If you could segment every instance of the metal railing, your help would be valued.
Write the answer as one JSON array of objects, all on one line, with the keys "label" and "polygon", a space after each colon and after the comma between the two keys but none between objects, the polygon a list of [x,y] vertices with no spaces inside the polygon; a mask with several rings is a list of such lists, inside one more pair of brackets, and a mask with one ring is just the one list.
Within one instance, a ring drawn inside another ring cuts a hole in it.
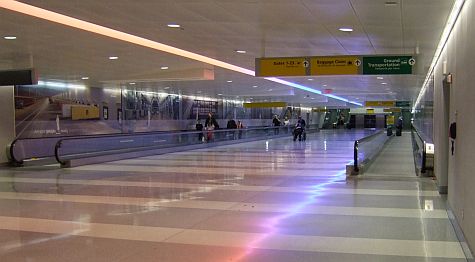
[{"label": "metal railing", "polygon": [[[282,126],[280,127],[248,128],[242,129],[227,129],[165,133],[129,134],[93,136],[85,137],[64,138],[58,141],[55,146],[54,153],[57,162],[64,166],[69,166],[66,161],[115,155],[119,155],[130,154],[125,158],[136,157],[160,153],[160,150],[168,149],[167,152],[177,151],[181,151],[185,148],[189,149],[193,149],[228,144],[237,143],[284,136],[291,136],[292,127]],[[308,132],[316,131],[318,126],[309,126]],[[129,155],[136,152],[140,154]]]},{"label": "metal railing", "polygon": [[[390,138],[386,134],[384,129],[376,132],[363,138],[359,139],[354,142],[354,152],[353,159],[354,157],[351,174],[354,175],[360,173],[361,165],[367,163],[371,160],[379,153],[386,142]],[[364,143],[366,147],[365,150],[361,150]]]},{"label": "metal railing", "polygon": [[[412,126],[411,130],[411,134],[413,143],[413,150],[415,161],[416,167],[421,174],[427,174],[428,172],[433,170],[434,146],[433,144],[419,132],[415,126]],[[428,153],[428,149],[432,151]]]},{"label": "metal railing", "polygon": [[[15,166],[19,166],[23,165],[25,161],[31,161],[44,159],[51,158],[54,163],[55,151],[55,147],[58,141],[68,138],[89,137],[94,137],[101,136],[103,137],[120,135],[117,133],[115,134],[92,135],[72,136],[41,137],[35,138],[17,138],[13,141],[7,146],[8,157],[11,165]],[[157,131],[153,132],[139,132],[133,134],[159,133],[180,132],[178,131]]]}]

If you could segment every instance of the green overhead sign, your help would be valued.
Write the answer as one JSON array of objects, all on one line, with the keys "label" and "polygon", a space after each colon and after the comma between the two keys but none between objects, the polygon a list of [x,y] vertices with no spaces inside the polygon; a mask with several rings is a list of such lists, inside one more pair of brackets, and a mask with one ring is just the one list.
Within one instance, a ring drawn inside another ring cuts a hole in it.
[{"label": "green overhead sign", "polygon": [[396,101],[396,102],[395,106],[398,107],[409,107],[411,106],[411,102],[409,101]]},{"label": "green overhead sign", "polygon": [[415,63],[415,59],[411,56],[376,56],[372,57],[363,57],[363,75],[384,75],[407,74],[412,74],[413,70],[413,66]]}]

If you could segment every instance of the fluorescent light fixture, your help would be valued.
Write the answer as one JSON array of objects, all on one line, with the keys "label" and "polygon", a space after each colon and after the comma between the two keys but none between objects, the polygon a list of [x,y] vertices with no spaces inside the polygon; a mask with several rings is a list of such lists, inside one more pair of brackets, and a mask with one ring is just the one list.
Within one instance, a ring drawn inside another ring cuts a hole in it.
[{"label": "fluorescent light fixture", "polygon": [[462,10],[466,1],[467,0],[455,0],[455,2],[452,9],[441,37],[436,50],[424,82],[414,105],[412,109],[412,113],[414,113],[421,100],[430,81],[431,76],[439,59],[441,54],[444,49],[447,42]]},{"label": "fluorescent light fixture", "polygon": [[131,82],[128,84],[132,85],[136,85],[136,83],[135,82]]},{"label": "fluorescent light fixture", "polygon": [[83,80],[88,80],[90,78],[86,76],[81,78]]},{"label": "fluorescent light fixture", "polygon": [[324,84],[323,87],[327,87],[329,85]]},{"label": "fluorescent light fixture", "polygon": [[383,77],[377,77],[378,80],[383,80],[385,78]]},{"label": "fluorescent light fixture", "polygon": [[73,84],[64,82],[60,82],[42,81],[38,81],[38,86],[41,86],[51,88],[59,88],[78,89],[85,89],[87,88],[83,85]]},{"label": "fluorescent light fixture", "polygon": [[[168,53],[187,58],[205,63],[222,68],[248,75],[255,76],[255,72],[251,70],[205,56],[151,40],[110,28],[82,20],[44,9],[31,5],[17,1],[0,1],[0,7],[6,9],[27,15],[63,25],[93,33],[140,46]],[[317,90],[301,85],[274,77],[264,79],[274,82],[289,86],[316,94],[322,94]],[[174,27],[178,27],[178,24],[168,24],[168,26]],[[346,101],[337,97],[336,99]],[[352,31],[354,29],[346,28]],[[109,59],[113,59],[111,56]]]},{"label": "fluorescent light fixture", "polygon": [[163,66],[159,68],[162,70],[166,70],[170,68],[167,66]]},{"label": "fluorescent light fixture", "polygon": [[387,85],[387,83],[385,82],[380,83],[383,85]]},{"label": "fluorescent light fixture", "polygon": [[347,27],[346,27],[339,28],[339,31],[346,32],[351,32],[355,31],[351,28]]},{"label": "fluorescent light fixture", "polygon": [[197,91],[198,94],[202,93],[202,91]]},{"label": "fluorescent light fixture", "polygon": [[222,96],[224,94],[217,94],[218,96]]},{"label": "fluorescent light fixture", "polygon": [[272,77],[268,77],[264,79],[271,81],[285,85],[286,85],[302,90],[317,94],[322,94],[322,92],[302,85],[284,80],[278,78]]},{"label": "fluorescent light fixture", "polygon": [[273,91],[273,89],[269,89],[266,91],[270,91],[268,92]]},{"label": "fluorescent light fixture", "polygon": [[232,83],[233,81],[232,80],[228,80],[227,83]]},{"label": "fluorescent light fixture", "polygon": [[166,90],[170,89],[170,87],[168,86],[163,88]]},{"label": "fluorescent light fixture", "polygon": [[18,38],[15,36],[5,36],[4,39],[9,40],[14,40]]},{"label": "fluorescent light fixture", "polygon": [[312,78],[310,78],[306,80],[310,81],[313,81],[315,79]]},{"label": "fluorescent light fixture", "polygon": [[242,54],[248,53],[244,50],[235,50],[235,52]]},{"label": "fluorescent light fixture", "polygon": [[255,85],[251,87],[256,88],[259,86]]},{"label": "fluorescent light fixture", "polygon": [[168,27],[173,28],[179,28],[182,26],[178,24],[170,23],[172,24],[167,24]]},{"label": "fluorescent light fixture", "polygon": [[112,60],[116,60],[120,58],[116,56],[115,56],[110,56],[109,59]]}]

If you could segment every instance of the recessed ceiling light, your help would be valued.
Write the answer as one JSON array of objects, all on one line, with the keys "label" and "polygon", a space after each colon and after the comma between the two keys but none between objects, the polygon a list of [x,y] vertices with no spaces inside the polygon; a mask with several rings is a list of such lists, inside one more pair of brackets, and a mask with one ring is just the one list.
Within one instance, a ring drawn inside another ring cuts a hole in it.
[{"label": "recessed ceiling light", "polygon": [[163,88],[166,90],[171,88],[168,86]]},{"label": "recessed ceiling light", "polygon": [[222,96],[224,94],[217,94],[218,96]]},{"label": "recessed ceiling light", "polygon": [[255,85],[251,87],[256,88],[259,86]]},{"label": "recessed ceiling light", "polygon": [[170,23],[172,24],[167,24],[168,27],[173,28],[179,28],[182,26],[178,24]]},{"label": "recessed ceiling light", "polygon": [[312,78],[310,78],[306,80],[310,81],[313,81],[315,79]]},{"label": "recessed ceiling light", "polygon": [[110,56],[109,59],[112,60],[116,60],[120,58],[116,56],[115,56]]},{"label": "recessed ceiling light", "polygon": [[383,80],[385,78],[383,77],[377,77],[378,80]]},{"label": "recessed ceiling light", "polygon": [[135,85],[137,83],[133,82],[128,83],[131,85]]},{"label": "recessed ceiling light", "polygon": [[228,80],[227,83],[232,83],[233,81],[232,80]]},{"label": "recessed ceiling light", "polygon": [[5,36],[4,39],[9,40],[14,40],[18,38],[15,36]]},{"label": "recessed ceiling light", "polygon": [[88,77],[83,77],[80,79],[84,80],[88,80],[90,78]]},{"label": "recessed ceiling light", "polygon": [[324,84],[323,87],[327,87],[329,85]]},{"label": "recessed ceiling light", "polygon": [[344,32],[353,32],[353,29],[348,27],[343,27],[338,29],[341,31]]},{"label": "recessed ceiling light", "polygon": [[244,50],[235,50],[235,52],[242,54],[248,53]]},{"label": "recessed ceiling light", "polygon": [[384,82],[380,84],[384,85],[388,85],[387,84],[386,82]]}]

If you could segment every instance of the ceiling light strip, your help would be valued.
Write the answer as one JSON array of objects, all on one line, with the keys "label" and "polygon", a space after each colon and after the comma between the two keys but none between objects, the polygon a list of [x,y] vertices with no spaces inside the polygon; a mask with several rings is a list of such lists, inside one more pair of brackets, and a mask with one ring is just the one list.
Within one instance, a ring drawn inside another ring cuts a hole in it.
[{"label": "ceiling light strip", "polygon": [[420,103],[423,96],[430,81],[431,76],[437,64],[442,52],[444,49],[455,25],[466,1],[467,0],[456,0],[454,4],[448,19],[440,40],[437,47],[430,67],[415,103],[412,109],[413,114]]},{"label": "ceiling light strip", "polygon": [[2,0],[0,3],[0,7],[27,15],[32,16],[71,27],[94,33],[127,42],[165,52],[195,60],[252,76],[256,75],[254,71],[240,67],[218,60],[167,45],[140,37],[109,28],[74,18],[54,12],[26,4],[11,0]]},{"label": "ceiling light strip", "polygon": [[[255,76],[255,71],[233,65],[225,62],[184,50],[147,39],[102,26],[81,20],[51,11],[12,0],[2,0],[0,3],[0,7],[6,9],[42,19],[67,26],[119,40],[161,51],[202,62],[237,72],[253,76]],[[323,95],[320,91],[295,83],[272,77],[273,78],[265,78],[267,80],[293,87],[316,94]],[[324,95],[328,97],[357,105],[362,105],[355,102],[351,102],[346,99],[332,95]]]}]

